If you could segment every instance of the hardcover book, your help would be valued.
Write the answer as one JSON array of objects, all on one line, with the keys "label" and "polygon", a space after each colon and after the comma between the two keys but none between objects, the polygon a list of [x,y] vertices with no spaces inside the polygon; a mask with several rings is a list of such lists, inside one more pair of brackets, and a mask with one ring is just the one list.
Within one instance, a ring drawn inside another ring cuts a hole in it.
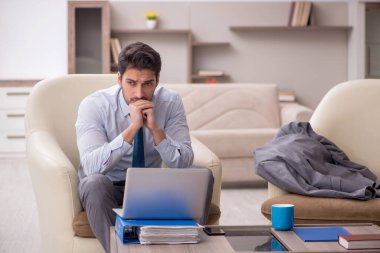
[{"label": "hardcover book", "polygon": [[340,235],[339,238],[339,244],[343,246],[344,248],[349,249],[380,249],[380,234],[351,234],[349,235]]}]

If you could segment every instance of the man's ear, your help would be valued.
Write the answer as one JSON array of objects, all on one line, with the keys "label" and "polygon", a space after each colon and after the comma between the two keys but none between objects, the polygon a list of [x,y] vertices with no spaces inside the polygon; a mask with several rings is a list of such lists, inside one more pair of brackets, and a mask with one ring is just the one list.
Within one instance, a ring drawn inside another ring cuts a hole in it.
[{"label": "man's ear", "polygon": [[121,86],[122,82],[122,77],[119,71],[117,73],[117,80],[119,85]]},{"label": "man's ear", "polygon": [[156,75],[156,83],[158,86],[159,83],[160,75],[158,75],[160,74]]}]

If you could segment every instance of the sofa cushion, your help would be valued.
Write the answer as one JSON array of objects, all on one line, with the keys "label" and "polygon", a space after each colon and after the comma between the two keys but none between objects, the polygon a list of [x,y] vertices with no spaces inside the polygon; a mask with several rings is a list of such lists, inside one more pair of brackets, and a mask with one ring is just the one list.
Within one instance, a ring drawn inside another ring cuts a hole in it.
[{"label": "sofa cushion", "polygon": [[243,84],[233,83],[235,84],[201,85],[197,84],[187,85],[165,85],[165,87],[176,91],[181,95],[187,117],[188,123],[190,130],[207,129],[241,129],[264,128],[278,128],[280,125],[280,108],[277,96],[277,86],[274,84]]},{"label": "sofa cushion", "polygon": [[[82,211],[77,214],[74,218],[72,225],[75,235],[81,237],[95,237],[95,236],[89,224],[86,212]],[[210,211],[207,220],[206,224],[210,225],[217,224],[218,221],[221,213],[219,207],[213,204],[211,204]]]},{"label": "sofa cushion", "polygon": [[272,140],[278,131],[278,128],[267,128],[263,129],[227,129],[205,130],[199,130],[191,131],[191,134],[194,136],[209,148],[221,159],[226,158],[244,158],[253,156],[253,151],[257,148],[263,145]]},{"label": "sofa cushion", "polygon": [[95,236],[89,224],[87,214],[85,211],[81,211],[83,212],[80,212],[75,216],[72,224],[75,235],[82,237],[95,237]]},{"label": "sofa cushion", "polygon": [[379,213],[380,207],[380,199],[373,199],[367,201],[348,199],[325,198],[304,196],[295,194],[288,194],[268,199],[262,204],[261,209],[262,214],[268,219],[271,220],[271,205],[276,204],[285,204],[283,203],[293,204],[295,208],[294,218],[295,224],[326,223],[342,223],[346,222],[351,223],[357,223],[368,222],[380,225],[380,217]]}]

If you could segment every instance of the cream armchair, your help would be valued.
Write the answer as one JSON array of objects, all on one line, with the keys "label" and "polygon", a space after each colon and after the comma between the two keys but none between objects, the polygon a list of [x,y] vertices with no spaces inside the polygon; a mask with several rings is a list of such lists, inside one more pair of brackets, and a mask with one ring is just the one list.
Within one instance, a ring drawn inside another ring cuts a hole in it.
[{"label": "cream armchair", "polygon": [[[355,162],[367,166],[380,179],[380,150],[379,146],[380,140],[380,80],[373,80],[367,79],[346,82],[338,85],[331,89],[324,97],[316,109],[310,121],[313,128],[317,133],[326,137],[333,142],[347,154],[350,159]],[[288,193],[269,183],[268,188],[269,197],[262,205],[262,212],[269,220],[271,217],[271,205],[278,203],[291,203],[295,205],[295,223],[302,223],[371,222],[380,225],[380,198],[367,201],[344,199],[310,197]]]},{"label": "cream armchair", "polygon": [[[70,75],[41,81],[34,88],[28,100],[26,114],[27,158],[38,208],[40,229],[42,235],[43,253],[61,253],[74,252],[87,253],[105,252],[96,238],[86,238],[76,235],[72,225],[74,218],[83,213],[83,209],[80,202],[77,188],[79,181],[77,174],[77,169],[79,165],[79,154],[76,144],[75,123],[79,104],[83,98],[96,90],[105,88],[116,84],[116,75],[96,74],[89,75]],[[220,215],[219,209],[221,180],[221,167],[219,159],[205,146],[192,136],[192,144],[194,152],[194,165],[205,166],[212,170],[214,177],[214,186],[212,200],[212,209],[209,215],[208,223],[217,223]]]}]

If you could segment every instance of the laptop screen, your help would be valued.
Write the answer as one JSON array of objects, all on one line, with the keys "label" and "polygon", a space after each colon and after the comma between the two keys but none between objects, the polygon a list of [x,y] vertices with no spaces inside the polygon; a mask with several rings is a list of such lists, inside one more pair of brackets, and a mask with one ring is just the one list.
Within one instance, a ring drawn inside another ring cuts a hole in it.
[{"label": "laptop screen", "polygon": [[127,171],[123,207],[121,210],[115,210],[120,216],[126,219],[193,219],[199,222],[205,212],[206,206],[208,186],[211,171],[205,168],[183,168],[179,169],[175,168],[129,168]]}]

